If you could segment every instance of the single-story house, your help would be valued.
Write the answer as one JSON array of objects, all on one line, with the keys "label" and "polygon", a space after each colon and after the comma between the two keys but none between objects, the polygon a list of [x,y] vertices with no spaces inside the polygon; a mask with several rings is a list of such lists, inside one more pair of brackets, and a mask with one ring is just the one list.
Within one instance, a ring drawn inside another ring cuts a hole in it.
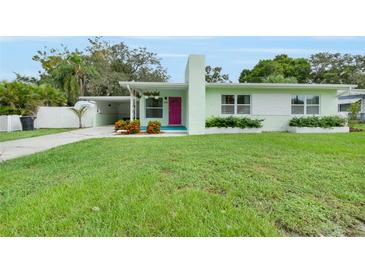
[{"label": "single-story house", "polygon": [[353,103],[359,102],[360,106],[359,119],[365,121],[365,89],[351,89],[353,90],[348,90],[341,92],[341,93],[338,97],[338,111],[341,113],[349,114],[350,112],[350,105]]},{"label": "single-story house", "polygon": [[207,118],[215,116],[245,116],[255,118],[264,119],[262,131],[287,131],[289,120],[294,116],[318,115],[325,116],[338,114],[338,90],[347,90],[357,87],[353,85],[321,84],[282,84],[260,83],[205,83],[205,57],[201,55],[189,55],[185,73],[185,82],[181,83],[157,82],[120,82],[120,85],[129,90],[131,96],[106,96],[80,97],[81,100],[93,101],[97,107],[95,120],[97,125],[113,124],[119,118],[132,119],[140,119],[141,126],[145,127],[150,120],[160,120],[162,127],[177,128],[183,128],[190,134],[205,134],[205,122]]}]

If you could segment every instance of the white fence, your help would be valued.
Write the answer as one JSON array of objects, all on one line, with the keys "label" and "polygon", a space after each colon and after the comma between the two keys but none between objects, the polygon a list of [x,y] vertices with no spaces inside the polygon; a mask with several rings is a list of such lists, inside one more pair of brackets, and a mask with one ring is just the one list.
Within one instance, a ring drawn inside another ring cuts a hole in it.
[{"label": "white fence", "polygon": [[0,117],[0,131],[6,131],[8,132],[13,131],[20,130],[22,129],[19,117],[21,116],[17,115],[3,115],[1,116]]},{"label": "white fence", "polygon": [[[74,112],[68,107],[40,107],[37,114],[37,118],[35,119],[34,124],[35,128],[79,128],[79,122],[78,118]],[[22,130],[21,123],[18,115],[0,116],[0,131],[11,131]],[[82,118],[82,127],[91,127],[95,126],[96,108],[95,106],[89,106],[86,112]]]},{"label": "white fence", "polygon": [[[79,122],[78,118],[74,112],[68,107],[40,107],[37,114],[37,118],[35,120],[35,128],[79,128]],[[96,109],[95,107],[89,107],[85,113],[82,118],[82,127],[90,127],[94,126],[95,119]]]}]

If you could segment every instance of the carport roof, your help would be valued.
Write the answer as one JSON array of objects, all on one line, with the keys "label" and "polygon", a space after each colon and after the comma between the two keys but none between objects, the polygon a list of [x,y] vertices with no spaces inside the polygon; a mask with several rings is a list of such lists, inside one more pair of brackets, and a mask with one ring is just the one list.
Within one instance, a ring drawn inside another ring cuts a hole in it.
[{"label": "carport roof", "polygon": [[120,81],[119,84],[123,87],[132,89],[141,90],[149,90],[153,89],[164,90],[162,89],[171,90],[185,90],[189,87],[187,83],[179,83],[159,82],[128,82]]},{"label": "carport roof", "polygon": [[125,102],[130,101],[131,97],[129,96],[80,96],[79,98],[80,100],[93,101],[110,101]]}]

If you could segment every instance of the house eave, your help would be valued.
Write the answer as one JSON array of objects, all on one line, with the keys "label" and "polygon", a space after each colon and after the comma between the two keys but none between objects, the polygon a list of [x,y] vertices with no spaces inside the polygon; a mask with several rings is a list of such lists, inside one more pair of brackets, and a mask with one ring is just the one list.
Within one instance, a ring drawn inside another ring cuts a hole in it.
[{"label": "house eave", "polygon": [[224,88],[242,88],[247,87],[258,88],[289,89],[294,88],[317,89],[349,89],[357,87],[357,85],[353,85],[333,84],[302,84],[280,83],[206,83],[206,87],[211,88],[217,87]]}]

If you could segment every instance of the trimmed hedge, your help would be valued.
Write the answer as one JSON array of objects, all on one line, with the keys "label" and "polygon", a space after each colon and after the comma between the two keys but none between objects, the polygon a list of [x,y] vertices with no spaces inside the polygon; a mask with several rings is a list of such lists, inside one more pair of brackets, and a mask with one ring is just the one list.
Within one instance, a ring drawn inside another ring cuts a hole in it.
[{"label": "trimmed hedge", "polygon": [[312,116],[308,117],[296,117],[292,118],[289,122],[289,126],[294,127],[318,127],[325,128],[338,127],[342,127],[346,126],[347,122],[347,118],[342,118],[338,116],[325,116],[321,117],[317,116]]},{"label": "trimmed hedge", "polygon": [[262,119],[253,119],[246,117],[236,117],[231,116],[227,117],[212,117],[207,119],[206,122],[206,126],[207,128],[214,127],[222,128],[223,127],[228,128],[226,127],[239,128],[261,128],[262,126]]}]

